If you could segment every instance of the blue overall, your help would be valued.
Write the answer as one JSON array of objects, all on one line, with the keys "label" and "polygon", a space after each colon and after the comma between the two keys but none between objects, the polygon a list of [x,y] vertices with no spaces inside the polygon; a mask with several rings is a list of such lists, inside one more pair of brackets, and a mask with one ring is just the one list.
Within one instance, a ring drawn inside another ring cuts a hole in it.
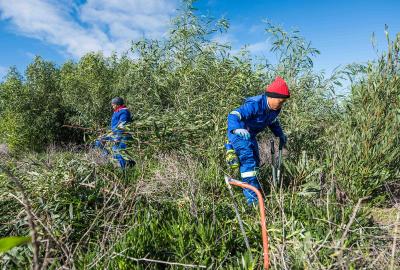
[{"label": "blue overall", "polygon": [[[258,144],[255,136],[262,131],[268,126],[275,136],[280,137],[284,136],[283,132],[277,117],[281,110],[273,110],[269,108],[266,95],[262,94],[254,97],[247,98],[243,105],[229,113],[228,118],[228,127],[227,134],[229,142],[231,143],[240,161],[240,170],[242,181],[246,182],[260,190],[260,185],[257,179],[258,170],[260,163]],[[243,192],[249,205],[258,201],[255,192],[248,189],[244,189]],[[247,129],[250,134],[250,139],[247,140],[233,133],[234,129]]]},{"label": "blue overall", "polygon": [[103,155],[109,155],[109,150],[105,149],[104,145],[107,141],[113,143],[112,150],[113,154],[113,158],[117,160],[121,168],[123,169],[129,164],[135,162],[132,160],[128,160],[120,154],[127,148],[127,143],[132,140],[131,135],[124,134],[124,131],[118,128],[119,125],[124,125],[132,122],[131,115],[129,111],[126,107],[121,107],[123,108],[118,109],[113,113],[111,121],[111,126],[112,135],[106,136],[101,137],[100,139],[95,141],[95,146],[103,150]]}]

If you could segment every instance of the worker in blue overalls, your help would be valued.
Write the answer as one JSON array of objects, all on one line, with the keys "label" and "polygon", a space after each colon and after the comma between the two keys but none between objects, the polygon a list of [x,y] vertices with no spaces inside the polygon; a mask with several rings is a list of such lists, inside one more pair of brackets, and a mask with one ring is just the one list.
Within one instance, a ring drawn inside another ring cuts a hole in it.
[{"label": "worker in blue overalls", "polygon": [[[260,185],[257,178],[258,170],[260,161],[259,154],[258,144],[255,136],[267,127],[269,127],[273,134],[280,139],[280,144],[285,145],[287,141],[287,138],[283,131],[277,118],[281,110],[282,106],[290,96],[289,88],[284,80],[277,76],[276,79],[265,89],[265,93],[257,96],[247,98],[244,104],[238,108],[230,112],[228,116],[228,125],[227,136],[229,141],[239,158],[240,166],[241,180],[259,189]],[[252,204],[258,201],[255,193],[249,189],[244,189],[243,192],[247,200],[248,204]]]},{"label": "worker in blue overalls", "polygon": [[125,131],[125,126],[132,122],[131,114],[127,107],[125,106],[124,101],[121,97],[117,97],[112,99],[111,104],[114,111],[111,120],[111,133],[101,137],[95,142],[95,146],[103,150],[103,155],[109,155],[109,150],[105,147],[108,143],[112,145],[111,150],[113,154],[113,158],[118,161],[119,166],[124,169],[128,166],[134,166],[135,162],[128,148],[131,144],[132,140],[132,136]]}]

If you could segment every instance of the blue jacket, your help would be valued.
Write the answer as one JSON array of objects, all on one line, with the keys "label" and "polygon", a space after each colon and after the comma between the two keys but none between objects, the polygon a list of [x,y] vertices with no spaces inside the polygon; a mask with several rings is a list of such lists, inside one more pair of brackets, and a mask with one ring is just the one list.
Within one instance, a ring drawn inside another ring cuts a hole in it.
[{"label": "blue jacket", "polygon": [[113,112],[111,123],[111,130],[113,131],[114,135],[117,135],[117,137],[121,137],[122,136],[124,131],[120,129],[118,129],[118,125],[123,124],[123,125],[126,124],[133,122],[132,121],[131,115],[129,111],[126,107],[122,107]]},{"label": "blue jacket", "polygon": [[244,104],[238,108],[229,113],[228,118],[228,137],[229,141],[233,141],[238,135],[232,134],[233,130],[241,128],[247,129],[251,135],[251,139],[255,139],[256,135],[268,126],[275,136],[279,137],[283,135],[283,132],[277,117],[279,116],[280,110],[274,110],[270,109],[267,103],[267,98],[265,94],[247,98]]}]

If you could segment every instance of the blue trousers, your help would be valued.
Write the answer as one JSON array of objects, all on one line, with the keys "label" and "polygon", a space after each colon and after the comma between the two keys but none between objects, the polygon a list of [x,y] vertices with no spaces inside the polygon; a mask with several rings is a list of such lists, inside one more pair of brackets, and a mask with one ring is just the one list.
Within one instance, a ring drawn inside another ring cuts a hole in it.
[{"label": "blue trousers", "polygon": [[[258,144],[255,138],[247,140],[235,135],[232,141],[230,141],[235,151],[238,156],[240,163],[240,169],[241,177],[242,181],[247,183],[259,189],[260,189],[260,185],[257,178],[258,171],[260,162]],[[252,204],[257,202],[258,200],[255,192],[254,192],[249,189],[243,189],[243,193],[246,198],[248,204]]]},{"label": "blue trousers", "polygon": [[113,143],[113,145],[111,149],[113,153],[113,158],[117,160],[119,164],[122,169],[125,169],[128,164],[132,164],[135,162],[132,160],[127,160],[121,155],[121,151],[125,150],[127,147],[126,142],[123,140],[116,140],[111,136],[105,136],[95,141],[95,147],[100,149],[102,150],[102,154],[103,156],[107,156],[111,153],[106,149],[105,144],[108,143]]}]

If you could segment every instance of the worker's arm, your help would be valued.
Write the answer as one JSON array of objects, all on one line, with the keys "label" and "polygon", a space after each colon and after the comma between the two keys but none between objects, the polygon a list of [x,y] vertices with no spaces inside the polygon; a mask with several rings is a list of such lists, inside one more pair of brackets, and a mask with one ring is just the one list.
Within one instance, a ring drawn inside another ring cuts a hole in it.
[{"label": "worker's arm", "polygon": [[269,126],[270,129],[274,135],[280,139],[280,143],[283,147],[286,144],[287,140],[287,138],[283,131],[278,119],[277,117]]},{"label": "worker's arm", "polygon": [[112,129],[114,141],[120,141],[124,135],[125,133],[125,125],[131,122],[131,119],[129,111],[126,111],[120,115],[118,121],[117,125]]},{"label": "worker's arm", "polygon": [[280,137],[284,134],[279,121],[277,117],[272,123],[268,126],[272,132],[276,137]]},{"label": "worker's arm", "polygon": [[118,124],[113,128],[113,132],[117,132],[121,133],[125,128],[124,126],[130,122],[131,122],[131,119],[129,111],[126,111],[120,115],[118,120]]},{"label": "worker's arm", "polygon": [[257,114],[257,104],[254,102],[247,102],[238,108],[230,112],[228,116],[228,132],[232,133],[235,129],[241,129],[245,128],[244,121],[253,117]]}]

